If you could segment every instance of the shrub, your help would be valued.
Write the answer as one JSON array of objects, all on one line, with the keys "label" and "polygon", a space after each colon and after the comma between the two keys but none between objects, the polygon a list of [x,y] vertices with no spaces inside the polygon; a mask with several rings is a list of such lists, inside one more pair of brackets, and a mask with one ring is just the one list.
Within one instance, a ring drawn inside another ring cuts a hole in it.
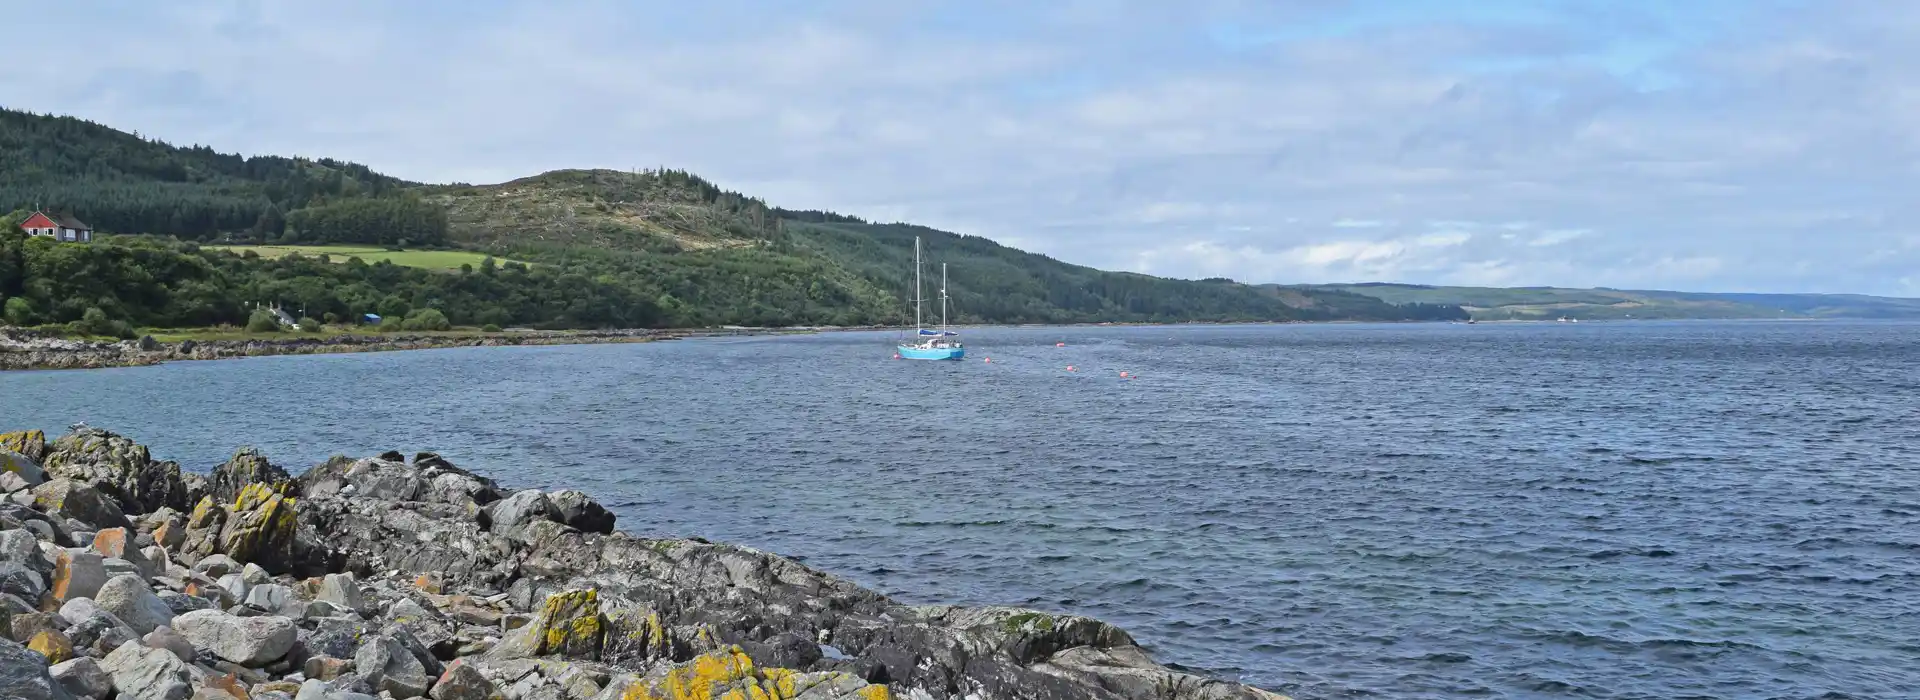
[{"label": "shrub", "polygon": [[495,324],[490,323],[482,326],[481,331],[488,333],[497,333],[501,332],[501,327]]},{"label": "shrub", "polygon": [[30,301],[24,297],[14,297],[6,300],[4,307],[4,315],[7,322],[17,326],[30,326],[37,321],[36,314]]},{"label": "shrub", "polygon": [[250,314],[245,330],[250,333],[277,332],[280,328],[280,324],[276,315],[268,309],[262,308],[257,308]]},{"label": "shrub", "polygon": [[379,330],[385,332],[393,332],[402,330],[403,324],[402,319],[391,317],[385,317],[378,327]]},{"label": "shrub", "polygon": [[333,312],[325,312],[322,321],[329,325],[338,324],[341,319],[339,315]]},{"label": "shrub", "polygon": [[301,330],[306,332],[317,333],[323,330],[322,323],[318,320],[311,317],[301,317],[298,321]]},{"label": "shrub", "polygon": [[402,325],[403,330],[418,331],[442,331],[451,329],[451,324],[442,312],[435,309],[425,309],[415,311],[406,318]]}]

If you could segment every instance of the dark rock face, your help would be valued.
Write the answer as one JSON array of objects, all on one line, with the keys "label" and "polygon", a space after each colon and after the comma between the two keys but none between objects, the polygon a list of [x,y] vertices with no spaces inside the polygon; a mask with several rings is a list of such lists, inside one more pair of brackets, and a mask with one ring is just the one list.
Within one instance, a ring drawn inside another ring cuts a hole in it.
[{"label": "dark rock face", "polygon": [[271,463],[253,447],[244,447],[239,450],[226,462],[214,469],[209,485],[210,493],[218,502],[230,502],[237,498],[242,488],[252,484],[275,486],[291,481],[291,475],[283,469]]},{"label": "dark rock face", "polygon": [[[614,516],[583,492],[508,491],[431,453],[331,459],[293,479],[252,450],[241,450],[203,484],[149,458],[144,448],[101,430],[61,437],[48,454],[56,478],[36,491],[35,508],[0,505],[0,584],[28,590],[41,578],[77,620],[37,612],[23,599],[6,632],[73,639],[74,654],[95,661],[119,697],[221,697],[249,687],[253,697],[602,698],[675,698],[695,687],[705,696],[821,700],[1275,700],[1270,692],[1169,670],[1153,662],[1124,631],[1093,619],[1012,608],[908,606],[793,561],[750,549],[696,540],[653,540],[614,531]],[[62,549],[59,563],[47,560],[38,542],[72,537],[59,528],[69,520],[126,554],[138,538],[151,576],[118,575],[107,606],[138,618],[142,632],[79,595],[106,577],[93,552]],[[63,668],[63,682],[92,691],[87,663]],[[121,510],[145,514],[133,525]],[[191,493],[191,509],[175,504]]]},{"label": "dark rock face", "polygon": [[60,438],[49,449],[44,466],[51,475],[86,483],[119,501],[119,506],[137,514],[145,514],[166,507],[184,511],[193,505],[205,491],[204,479],[197,476],[183,477],[177,463],[152,461],[147,448],[121,436],[103,430],[85,428]]}]

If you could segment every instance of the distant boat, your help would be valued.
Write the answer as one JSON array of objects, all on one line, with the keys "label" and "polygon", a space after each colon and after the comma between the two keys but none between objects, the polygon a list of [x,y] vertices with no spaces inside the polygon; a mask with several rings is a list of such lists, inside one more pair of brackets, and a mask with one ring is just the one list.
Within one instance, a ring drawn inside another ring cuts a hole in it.
[{"label": "distant boat", "polygon": [[948,303],[946,265],[942,263],[940,291],[941,313],[939,327],[932,329],[925,327],[922,318],[924,297],[921,279],[922,258],[920,237],[915,237],[915,282],[914,295],[916,322],[916,336],[912,341],[899,343],[896,350],[898,358],[920,360],[959,360],[963,358],[964,348],[956,333],[947,329],[947,307]]}]

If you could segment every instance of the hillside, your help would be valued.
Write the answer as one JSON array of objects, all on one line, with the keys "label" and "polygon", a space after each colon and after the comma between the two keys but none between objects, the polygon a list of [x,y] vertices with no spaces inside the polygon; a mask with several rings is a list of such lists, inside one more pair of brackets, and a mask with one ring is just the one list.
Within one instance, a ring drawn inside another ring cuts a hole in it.
[{"label": "hillside", "polygon": [[[494,300],[515,310],[488,317],[557,328],[645,320],[652,325],[856,325],[897,323],[911,319],[906,296],[913,235],[926,237],[931,259],[951,265],[957,319],[964,322],[1403,320],[1457,317],[1458,309],[1398,306],[1367,296],[1333,290],[1260,288],[1223,280],[1188,281],[1094,270],[1001,246],[985,239],[902,224],[877,225],[830,212],[781,210],[683,171],[559,170],[495,185],[412,183],[343,161],[221,154],[207,147],[177,147],[89,122],[0,109],[0,211],[19,217],[36,205],[74,214],[106,234],[149,235],[189,242],[464,250],[532,264],[518,297],[551,300],[534,305],[507,298]],[[448,305],[454,323],[477,323],[491,293],[509,294],[506,287],[480,285],[456,302],[421,292],[421,279],[402,291],[395,276],[381,273],[361,280],[374,288],[343,298],[304,293],[308,300],[348,318],[369,304],[392,311]],[[72,323],[92,304],[110,317],[127,319],[228,318],[232,313],[177,312],[167,300],[67,299],[56,293],[63,281],[27,279],[21,317],[44,323]],[[220,275],[241,288],[192,291],[211,298],[285,302],[286,285],[260,285],[250,268]],[[228,265],[214,256],[239,256],[158,242],[141,245]],[[606,309],[604,303],[630,304],[646,299],[645,308]],[[265,257],[245,257],[234,265],[262,267]],[[315,271],[296,260],[276,270]],[[163,291],[179,280],[153,280]],[[131,261],[132,253],[98,260]]]},{"label": "hillside", "polygon": [[1426,303],[1463,306],[1476,320],[1548,320],[1563,317],[1587,320],[1634,319],[1851,318],[1884,319],[1920,318],[1920,299],[1838,294],[1774,294],[1682,292],[1653,290],[1587,289],[1542,287],[1496,288],[1369,283],[1332,285],[1307,285],[1294,288],[1363,294],[1394,304]]},{"label": "hillside", "polygon": [[987,239],[905,224],[866,224],[845,216],[836,223],[823,216],[818,223],[789,218],[783,228],[794,244],[833,261],[884,290],[893,290],[904,308],[912,282],[913,240],[920,236],[928,265],[930,299],[934,293],[940,263],[947,263],[953,317],[959,322],[1053,323],[1104,321],[1143,321],[1218,320],[1222,321],[1447,319],[1459,315],[1456,309],[1398,307],[1371,297],[1335,291],[1293,290],[1283,293],[1224,280],[1175,280],[1132,273],[1101,271],[1010,248]]},{"label": "hillside", "polygon": [[496,185],[462,185],[422,188],[427,200],[447,206],[452,239],[476,247],[580,246],[628,250],[698,250],[752,246],[765,243],[777,235],[777,216],[764,202],[723,189],[684,171],[657,170],[633,173],[605,170],[560,170]]}]

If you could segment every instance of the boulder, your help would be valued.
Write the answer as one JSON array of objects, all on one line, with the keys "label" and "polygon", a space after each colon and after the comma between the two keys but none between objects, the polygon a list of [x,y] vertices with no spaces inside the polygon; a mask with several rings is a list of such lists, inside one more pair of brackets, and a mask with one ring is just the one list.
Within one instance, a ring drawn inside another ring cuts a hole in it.
[{"label": "boulder", "polygon": [[184,662],[191,663],[197,658],[197,653],[192,643],[169,626],[163,626],[156,628],[144,636],[141,641],[146,646],[158,649],[164,649],[173,653]]},{"label": "boulder", "polygon": [[164,507],[185,511],[199,496],[194,489],[196,479],[183,478],[177,463],[152,461],[147,448],[121,436],[99,429],[83,428],[54,441],[43,463],[49,475],[87,483],[109,494],[135,512],[148,513]]},{"label": "boulder", "polygon": [[291,475],[283,469],[274,465],[254,447],[249,446],[240,448],[227,462],[215,467],[209,480],[209,489],[216,500],[222,502],[231,502],[237,499],[244,487],[256,484],[276,488],[291,481]]},{"label": "boulder", "polygon": [[27,491],[36,484],[29,482],[20,475],[12,472],[0,472],[0,493],[10,494]]},{"label": "boulder", "polygon": [[37,600],[47,591],[47,584],[44,577],[24,563],[7,561],[0,563],[0,593],[16,595],[24,599]]},{"label": "boulder", "polygon": [[0,562],[5,562],[22,564],[38,570],[44,568],[45,560],[41,555],[37,537],[23,528],[19,529],[0,530]]},{"label": "boulder", "polygon": [[48,663],[58,663],[74,658],[75,654],[74,646],[64,633],[51,630],[43,630],[30,639],[27,645],[28,649],[38,653],[45,657]]},{"label": "boulder", "polygon": [[113,691],[112,678],[93,658],[81,657],[55,664],[47,670],[51,678],[74,697],[83,700],[105,700]]},{"label": "boulder", "polygon": [[[11,449],[0,448],[0,475],[11,474],[20,482],[29,487],[36,486],[47,481],[47,475],[33,458]],[[19,490],[16,488],[8,488],[9,492]]]},{"label": "boulder", "polygon": [[[882,700],[890,696],[885,686],[873,686],[859,677],[845,672],[800,673],[789,669],[759,667],[739,646],[729,646],[698,656],[684,663],[662,668],[642,678],[624,678],[608,685],[601,698],[678,698],[690,693],[703,697],[756,698],[790,698],[809,700]],[[1035,697],[1024,694],[1009,693],[1006,697]]]},{"label": "boulder", "polygon": [[242,487],[218,536],[218,550],[238,561],[255,563],[270,572],[288,573],[295,570],[300,564],[296,543],[297,516],[295,512],[296,502],[271,486],[255,483]]},{"label": "boulder", "polygon": [[605,534],[613,532],[616,518],[596,501],[583,492],[575,490],[561,490],[548,495],[548,500],[557,513],[559,522],[584,532]]},{"label": "boulder", "polygon": [[284,585],[269,583],[263,583],[254,586],[248,591],[244,601],[245,605],[266,612],[277,613],[287,608],[294,600],[291,589]]},{"label": "boulder", "polygon": [[239,569],[240,565],[232,558],[224,554],[212,554],[197,561],[191,569],[196,573],[201,573],[213,579],[217,579]]},{"label": "boulder", "polygon": [[122,575],[113,578],[100,588],[94,599],[99,607],[111,613],[141,634],[149,633],[160,627],[168,625],[175,616],[171,608],[150,589],[142,578],[134,575]]},{"label": "boulder", "polygon": [[7,638],[15,642],[24,644],[40,632],[46,630],[65,630],[72,625],[56,613],[46,612],[33,612],[21,613],[17,612],[9,617],[9,630]]},{"label": "boulder", "polygon": [[434,700],[496,700],[501,696],[495,685],[473,666],[463,661],[455,661],[449,665],[434,683],[429,696]]},{"label": "boulder", "polygon": [[67,700],[71,697],[66,690],[49,675],[46,659],[22,645],[9,640],[0,640],[0,698],[18,698],[22,700]]},{"label": "boulder", "polygon": [[225,660],[251,668],[258,668],[283,657],[294,647],[298,630],[291,620],[277,616],[239,617],[215,610],[201,610],[178,615],[173,621],[172,628],[197,648],[204,648]]},{"label": "boulder", "polygon": [[106,582],[108,577],[102,558],[95,552],[73,549],[63,549],[56,559],[52,584],[52,594],[56,600],[63,602],[76,598],[93,597]]},{"label": "boulder", "polygon": [[249,585],[265,584],[271,581],[271,576],[267,571],[256,564],[248,563],[242,567],[241,573],[243,581]]},{"label": "boulder", "polygon": [[605,619],[602,615],[597,589],[575,589],[554,594],[548,597],[533,622],[514,632],[488,653],[489,658],[505,660],[557,654],[598,660],[605,630]]},{"label": "boulder", "polygon": [[127,642],[138,639],[139,634],[116,616],[104,610],[95,609],[92,613],[81,619],[75,621],[64,631],[76,648],[86,649],[101,653],[110,651]]},{"label": "boulder", "polygon": [[525,541],[527,529],[531,523],[546,521],[557,522],[558,513],[544,493],[532,488],[516,492],[485,508],[486,522],[490,531],[517,540]]},{"label": "boulder", "polygon": [[70,624],[77,624],[103,611],[93,599],[81,597],[69,600],[62,604],[57,611],[60,617],[64,619]]},{"label": "boulder", "polygon": [[390,693],[396,698],[410,698],[424,696],[433,682],[425,667],[402,643],[387,635],[375,635],[366,639],[354,655],[354,670],[363,675],[377,689]]},{"label": "boulder", "polygon": [[29,430],[0,434],[0,448],[21,454],[36,462],[44,461],[47,450],[44,431],[36,430]]},{"label": "boulder", "polygon": [[361,611],[366,609],[367,605],[357,581],[351,573],[327,574],[323,579],[314,600],[329,603],[346,610]]},{"label": "boulder", "polygon": [[138,644],[124,644],[104,657],[99,666],[110,675],[114,686],[122,697],[138,698],[142,700],[187,700],[192,692],[190,667],[170,651],[151,648]]},{"label": "boulder", "polygon": [[102,493],[91,485],[70,479],[58,478],[39,485],[32,489],[35,507],[50,515],[77,520],[97,528],[126,527],[130,525],[115,499]]}]

